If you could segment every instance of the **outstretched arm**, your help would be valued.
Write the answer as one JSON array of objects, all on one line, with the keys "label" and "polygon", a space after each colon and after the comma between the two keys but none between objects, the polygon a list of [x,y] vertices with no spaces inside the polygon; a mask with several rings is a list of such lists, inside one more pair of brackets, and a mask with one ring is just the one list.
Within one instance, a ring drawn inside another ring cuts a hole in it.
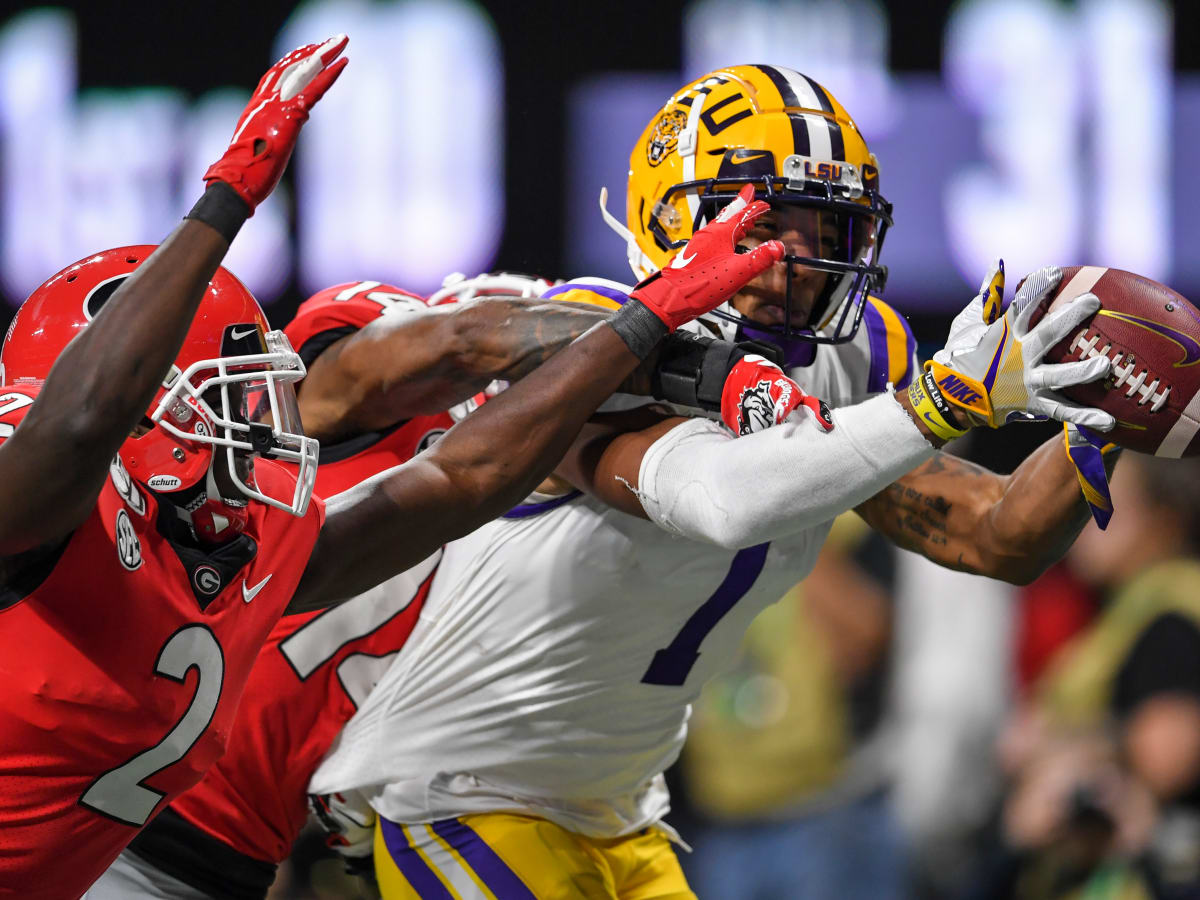
[{"label": "outstretched arm", "polygon": [[488,298],[432,308],[421,312],[380,317],[357,332],[334,343],[313,362],[303,382],[298,399],[306,433],[323,441],[334,440],[387,427],[412,416],[439,412],[477,393],[495,378],[517,381],[607,316],[606,311],[581,305],[505,298]]},{"label": "outstretched arm", "polygon": [[355,595],[415,563],[443,543],[462,536],[515,504],[548,474],[589,416],[670,330],[719,304],[784,255],[780,242],[769,242],[743,255],[734,249],[754,218],[767,208],[748,187],[714,222],[701,229],[688,244],[686,262],[640,284],[626,304],[522,380],[449,431],[431,450],[328,501],[326,522],[292,604],[292,611],[327,605]]},{"label": "outstretched arm", "polygon": [[521,381],[460,422],[427,451],[399,467],[383,472],[328,500],[324,527],[289,610],[293,612],[322,606],[352,597],[420,560],[444,543],[467,533],[512,507],[531,491],[551,469],[586,418],[639,362],[610,325],[601,324]]},{"label": "outstretched arm", "polygon": [[114,454],[139,422],[183,342],[195,312],[237,229],[277,183],[308,111],[338,75],[346,62],[332,63],[345,45],[345,37],[292,52],[265,75],[242,118],[228,152],[206,175],[210,187],[188,217],[116,290],[97,316],[61,353],[19,429],[0,446],[0,555],[12,555],[63,537],[85,520],[94,503]]},{"label": "outstretched arm", "polygon": [[186,334],[195,310],[229,243],[209,225],[191,219],[183,223],[116,291],[95,319],[60,355],[20,427],[0,447],[0,555],[15,554],[61,538],[80,524],[91,511],[115,453],[144,414]]},{"label": "outstretched arm", "polygon": [[[942,452],[856,508],[866,521],[903,548],[915,551],[942,565],[1019,584],[1029,583],[1066,552],[1090,517],[1061,436],[1049,439],[1009,476],[1002,476],[967,461]],[[1105,462],[1110,475],[1117,456],[1112,453]]]}]

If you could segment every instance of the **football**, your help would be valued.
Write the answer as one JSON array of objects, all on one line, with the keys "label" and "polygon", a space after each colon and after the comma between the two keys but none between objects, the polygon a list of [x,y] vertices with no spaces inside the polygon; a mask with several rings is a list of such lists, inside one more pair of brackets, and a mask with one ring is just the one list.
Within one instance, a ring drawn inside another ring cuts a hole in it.
[{"label": "football", "polygon": [[1062,393],[1076,403],[1104,409],[1115,417],[1118,425],[1105,436],[1119,445],[1132,450],[1168,457],[1200,455],[1200,311],[1181,295],[1156,281],[1119,269],[1090,266],[1064,267],[1062,281],[1052,300],[1033,316],[1034,324],[1048,311],[1080,293],[1094,292],[1102,302],[1101,310],[1083,322],[1079,330],[1047,351],[1044,362],[1071,362],[1102,354],[1112,360],[1113,368],[1107,379],[1066,389]]}]

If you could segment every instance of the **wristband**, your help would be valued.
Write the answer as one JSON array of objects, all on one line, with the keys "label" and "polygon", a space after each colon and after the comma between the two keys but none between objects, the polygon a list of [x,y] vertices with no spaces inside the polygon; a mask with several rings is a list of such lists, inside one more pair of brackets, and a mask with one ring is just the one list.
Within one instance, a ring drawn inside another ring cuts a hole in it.
[{"label": "wristband", "polygon": [[609,317],[607,322],[639,360],[644,359],[668,333],[668,326],[654,313],[636,298],[631,298]]},{"label": "wristband", "polygon": [[925,372],[914,380],[908,390],[909,399],[915,413],[930,429],[939,438],[948,442],[963,435],[969,430],[961,427],[949,404],[942,396],[930,372]]},{"label": "wristband", "polygon": [[213,228],[231,243],[241,227],[251,213],[249,206],[230,185],[223,181],[215,180],[210,183],[205,192],[184,218],[201,221]]}]

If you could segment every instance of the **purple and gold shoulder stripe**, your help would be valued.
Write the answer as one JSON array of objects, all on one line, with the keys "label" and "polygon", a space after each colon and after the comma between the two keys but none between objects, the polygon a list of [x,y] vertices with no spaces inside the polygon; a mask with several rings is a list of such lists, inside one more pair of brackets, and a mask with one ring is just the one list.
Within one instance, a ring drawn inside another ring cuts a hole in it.
[{"label": "purple and gold shoulder stripe", "polygon": [[572,302],[589,304],[610,310],[616,310],[628,300],[629,296],[614,283],[597,281],[584,283],[572,282],[552,287],[543,294],[541,299],[559,302]]},{"label": "purple and gold shoulder stripe", "polygon": [[914,375],[916,342],[908,323],[902,316],[884,302],[873,297],[867,297],[863,320],[863,327],[868,339],[869,353],[869,366],[867,380],[867,391],[873,394],[887,390],[889,384],[895,389],[903,389],[908,387]]}]

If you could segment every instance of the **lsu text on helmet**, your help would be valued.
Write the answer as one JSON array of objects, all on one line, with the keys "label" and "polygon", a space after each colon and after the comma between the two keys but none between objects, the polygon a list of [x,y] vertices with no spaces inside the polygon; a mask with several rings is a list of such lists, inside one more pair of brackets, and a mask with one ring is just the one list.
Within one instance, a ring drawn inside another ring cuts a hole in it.
[{"label": "lsu text on helmet", "polygon": [[[776,326],[749,321],[724,304],[712,315],[757,331],[822,343],[841,343],[851,339],[861,320],[866,295],[883,291],[887,271],[878,261],[886,229],[891,223],[891,206],[880,193],[878,163],[849,114],[825,88],[802,74],[776,65],[738,65],[709,73],[679,90],[654,116],[631,151],[625,227],[605,211],[606,222],[626,240],[628,259],[639,280],[666,266],[685,242],[747,183],[755,185],[755,196],[778,210],[788,206],[819,211],[820,229],[833,228],[832,251],[808,256],[786,255],[782,264],[788,266],[783,321]],[[806,322],[792,323],[792,285],[797,266],[828,273]]]},{"label": "lsu text on helmet", "polygon": [[[209,284],[177,358],[161,384],[141,424],[122,445],[118,455],[131,476],[159,494],[191,489],[210,473],[215,450],[224,448],[232,484],[244,496],[303,516],[311,497],[318,453],[318,442],[303,435],[293,384],[304,376],[306,370],[282,331],[271,331],[263,312],[248,289],[226,269],[220,267]],[[93,254],[64,268],[37,288],[18,310],[0,351],[0,384],[40,386],[64,347],[94,319],[120,284],[155,250],[154,246],[128,246]],[[236,465],[238,455],[247,462],[253,454],[294,463],[299,466],[295,491],[290,498],[275,498],[258,490],[248,465]]]}]

